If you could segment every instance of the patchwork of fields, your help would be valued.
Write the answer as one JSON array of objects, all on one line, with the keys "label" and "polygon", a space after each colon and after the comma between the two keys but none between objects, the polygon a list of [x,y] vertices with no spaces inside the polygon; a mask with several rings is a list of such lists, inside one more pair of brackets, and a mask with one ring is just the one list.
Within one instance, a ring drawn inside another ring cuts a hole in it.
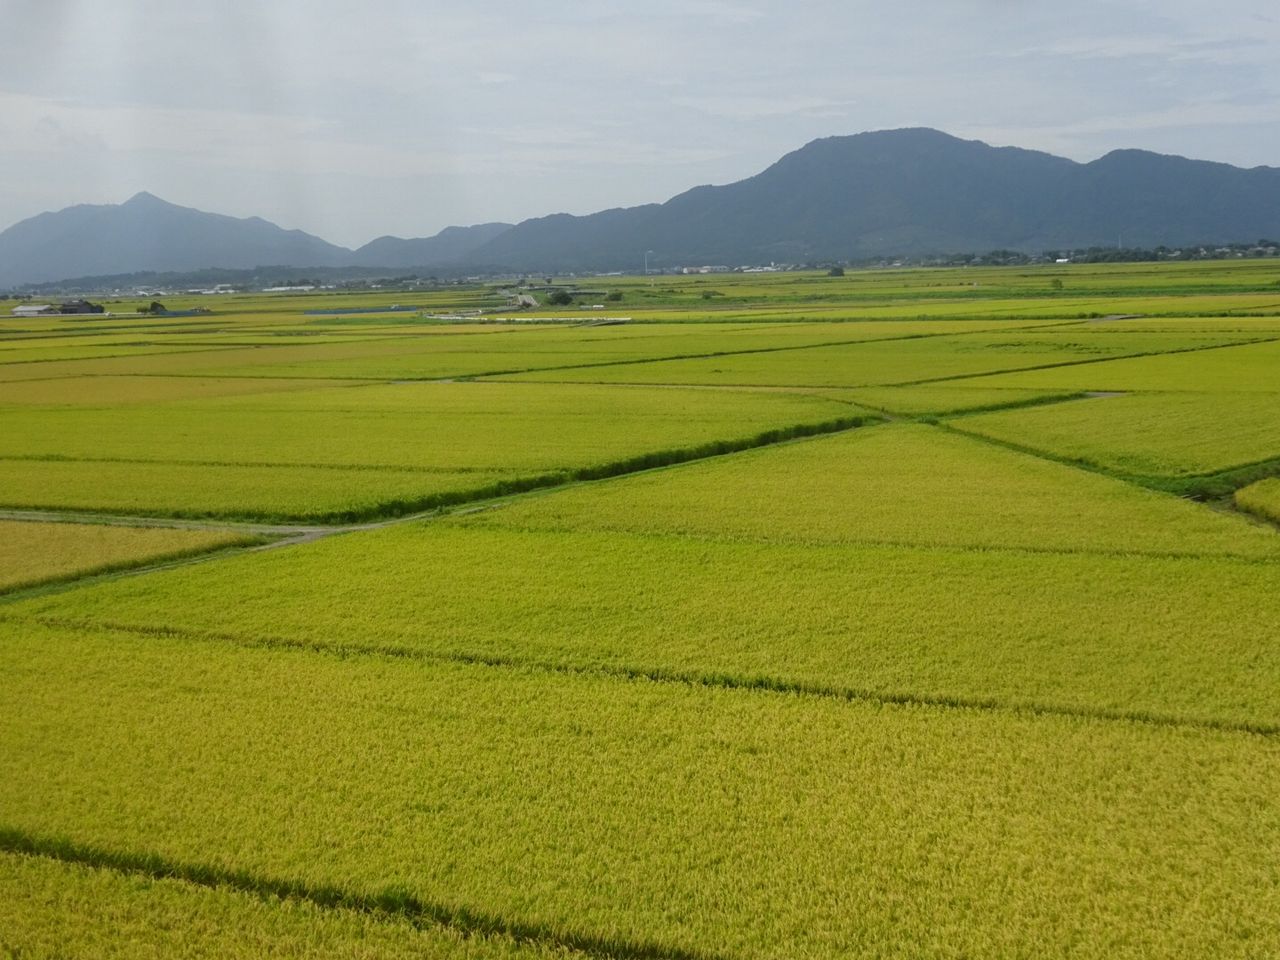
[{"label": "patchwork of fields", "polygon": [[423,292],[420,312],[386,313],[392,295],[220,298],[213,315],[0,321],[0,955],[23,956],[620,958],[1273,956],[1280,951],[1280,313],[1272,267],[1243,263],[695,278],[608,278],[631,322],[601,327],[553,321],[439,323],[428,317],[503,302],[484,288]]}]

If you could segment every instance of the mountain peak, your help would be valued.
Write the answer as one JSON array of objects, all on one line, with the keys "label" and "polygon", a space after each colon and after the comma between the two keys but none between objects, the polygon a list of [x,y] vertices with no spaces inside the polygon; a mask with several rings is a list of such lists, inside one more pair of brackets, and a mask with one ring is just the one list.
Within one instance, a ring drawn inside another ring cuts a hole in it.
[{"label": "mountain peak", "polygon": [[164,205],[168,205],[167,202],[149,192],[144,190],[135,194],[124,203],[123,206]]},{"label": "mountain peak", "polygon": [[175,205],[143,190],[122,204],[82,205],[29,218],[0,233],[0,285],[43,282],[72,277],[103,276],[150,270],[157,272],[198,270],[208,267],[247,269],[267,264],[303,267],[345,265],[352,252],[299,231],[288,231],[258,218],[240,219]]}]

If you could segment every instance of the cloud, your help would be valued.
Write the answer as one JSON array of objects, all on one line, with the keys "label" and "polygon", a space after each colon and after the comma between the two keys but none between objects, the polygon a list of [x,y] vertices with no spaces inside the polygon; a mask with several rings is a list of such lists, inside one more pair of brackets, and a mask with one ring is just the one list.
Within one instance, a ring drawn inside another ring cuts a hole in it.
[{"label": "cloud", "polygon": [[1169,62],[1219,64],[1235,62],[1252,62],[1256,57],[1269,55],[1268,44],[1257,38],[1190,40],[1169,36],[1091,36],[1066,39],[1024,49],[1010,56],[1025,58],[1060,57],[1078,60],[1131,60],[1154,58]]},{"label": "cloud", "polygon": [[337,122],[307,117],[225,110],[165,108],[130,105],[94,106],[0,92],[0,116],[5,117],[3,129],[9,152],[57,156],[65,151],[75,150],[124,155],[143,153],[199,158],[203,162],[282,172],[356,173],[396,176],[452,171],[455,165],[440,151],[400,149],[384,145],[343,138]]},{"label": "cloud", "polygon": [[736,24],[753,24],[765,17],[764,13],[754,6],[746,4],[727,2],[727,0],[699,0],[699,2],[692,2],[677,8],[682,10],[687,14],[695,15]]},{"label": "cloud", "polygon": [[685,96],[673,98],[672,104],[719,117],[734,119],[755,119],[785,116],[803,115],[829,117],[847,116],[847,110],[856,104],[854,100],[839,101],[820,97],[798,96],[746,96],[726,95],[709,97]]},{"label": "cloud", "polygon": [[6,27],[23,39],[0,63],[0,224],[31,212],[32,202],[65,205],[127,187],[162,192],[204,209],[257,212],[293,223],[313,224],[317,205],[342,237],[410,228],[422,235],[454,221],[500,219],[666,198],[698,182],[724,182],[752,174],[811,138],[918,124],[1079,157],[1135,145],[1241,163],[1280,163],[1280,17],[1260,4],[1206,6],[1185,0],[1078,0],[1068,5],[1022,0],[920,0],[905,11],[868,0],[811,0],[801,9],[758,0],[619,0],[422,4],[416,0],[371,0],[361,8],[331,0],[222,0],[217,6],[136,0],[117,5],[86,0],[10,0]]},{"label": "cloud", "polygon": [[[1162,109],[1136,113],[1111,113],[1073,121],[1007,126],[959,125],[953,133],[999,145],[1032,147],[1082,159],[1093,159],[1097,154],[1119,146],[1137,146],[1142,134],[1238,127],[1251,131],[1267,126],[1280,127],[1280,104],[1270,101],[1263,103],[1236,103],[1217,100],[1203,100]],[[1192,149],[1189,144],[1184,155],[1202,159],[1215,159],[1212,150]],[[1086,157],[1081,149],[1100,142],[1107,143],[1106,147]],[[1280,166],[1280,157],[1271,164]]]}]

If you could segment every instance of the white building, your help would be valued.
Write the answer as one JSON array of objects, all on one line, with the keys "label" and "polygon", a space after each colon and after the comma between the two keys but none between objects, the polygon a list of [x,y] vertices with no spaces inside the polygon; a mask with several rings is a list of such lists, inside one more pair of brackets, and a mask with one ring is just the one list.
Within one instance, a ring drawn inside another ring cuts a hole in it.
[{"label": "white building", "polygon": [[47,304],[24,304],[12,308],[12,315],[16,317],[32,317],[50,315],[58,315],[60,311],[57,307]]}]

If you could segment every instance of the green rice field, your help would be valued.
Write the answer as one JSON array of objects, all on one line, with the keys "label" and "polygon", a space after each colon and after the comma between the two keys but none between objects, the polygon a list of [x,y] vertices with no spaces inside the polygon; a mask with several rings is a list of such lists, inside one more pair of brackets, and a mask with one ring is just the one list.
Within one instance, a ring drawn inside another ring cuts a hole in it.
[{"label": "green rice field", "polygon": [[100,319],[0,318],[0,957],[393,958],[648,960],[1273,957],[1280,950],[1280,309],[1274,263],[1236,262],[590,278],[607,304],[513,311],[499,283],[407,291],[165,298],[189,316],[141,317],[120,299]]}]

